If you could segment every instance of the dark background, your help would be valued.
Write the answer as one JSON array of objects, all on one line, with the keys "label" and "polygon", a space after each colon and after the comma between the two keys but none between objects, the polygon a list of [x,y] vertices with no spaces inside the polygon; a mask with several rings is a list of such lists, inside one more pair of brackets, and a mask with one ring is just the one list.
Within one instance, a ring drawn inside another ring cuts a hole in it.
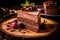
[{"label": "dark background", "polygon": [[[20,3],[24,3],[25,0],[0,0],[0,6],[11,6],[16,5],[20,5]],[[38,5],[42,4],[44,1],[48,1],[46,0],[29,0],[31,4],[31,2],[33,2]],[[59,4],[59,0],[55,0],[53,0],[57,2],[58,1]]]},{"label": "dark background", "polygon": [[[0,0],[0,7],[5,7],[9,9],[20,9],[21,5],[20,7],[20,4],[25,2],[25,0]],[[48,0],[27,0],[31,3],[33,2],[37,5],[42,5],[43,3],[44,2]],[[55,1],[59,4],[57,5],[60,5],[59,1],[60,2],[59,0],[52,0]]]},{"label": "dark background", "polygon": [[[20,5],[20,3],[24,3],[25,0],[0,0],[0,6],[9,6],[16,5]],[[37,4],[42,4],[43,0],[30,0],[28,1],[33,2]]]}]

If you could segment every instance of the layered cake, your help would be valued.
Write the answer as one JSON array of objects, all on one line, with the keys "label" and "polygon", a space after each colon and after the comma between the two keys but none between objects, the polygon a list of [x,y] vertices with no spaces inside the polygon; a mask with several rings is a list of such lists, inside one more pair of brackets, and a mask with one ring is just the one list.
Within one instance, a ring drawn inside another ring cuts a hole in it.
[{"label": "layered cake", "polygon": [[58,9],[57,2],[56,2],[49,0],[45,2],[43,2],[44,11],[45,9],[45,14],[47,14],[56,15],[58,11]]},{"label": "layered cake", "polygon": [[[41,17],[40,17],[40,9],[37,10],[37,8],[36,5],[34,3],[29,4],[29,1],[26,0],[25,2],[25,4],[21,4],[21,6],[23,6],[23,8],[21,8],[22,9],[17,11],[17,20],[18,22],[22,22],[26,26],[26,29],[32,30],[32,31],[37,32],[39,31],[39,27],[41,23]],[[28,3],[27,3],[28,2]],[[28,4],[28,5],[27,5]]]},{"label": "layered cake", "polygon": [[21,23],[25,24],[26,28],[27,29],[37,32],[39,31],[39,27],[41,23],[40,20],[40,11],[36,11],[30,12],[32,11],[26,11],[18,10],[17,13],[17,18],[18,22],[23,22]]},{"label": "layered cake", "polygon": [[[9,22],[7,23],[7,30],[12,29],[11,31],[13,32],[14,30],[13,29],[18,29],[20,32],[22,29],[27,29],[27,30],[34,31],[34,32],[39,32],[40,30],[39,30],[41,25],[41,17],[40,14],[41,12],[40,12],[40,9],[37,9],[36,6],[34,3],[28,5],[28,6],[25,6],[20,9],[20,10],[17,10],[17,19],[16,20],[14,20],[12,22]],[[24,5],[26,5],[25,3]],[[26,0],[27,1],[27,0]],[[26,3],[27,3],[27,2]],[[23,4],[22,4],[23,5]]]}]

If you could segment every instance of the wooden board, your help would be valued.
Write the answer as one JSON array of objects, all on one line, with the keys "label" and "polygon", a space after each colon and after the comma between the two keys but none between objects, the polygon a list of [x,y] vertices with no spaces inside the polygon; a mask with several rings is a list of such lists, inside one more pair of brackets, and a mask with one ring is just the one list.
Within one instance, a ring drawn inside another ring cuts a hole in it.
[{"label": "wooden board", "polygon": [[[17,18],[13,18],[11,19],[6,21],[1,24],[1,30],[9,35],[11,35],[17,37],[22,37],[29,38],[33,37],[31,38],[40,37],[44,37],[49,35],[53,33],[57,28],[57,26],[51,26],[54,28],[52,29],[47,28],[50,30],[47,32],[43,30],[39,30],[41,31],[37,33],[29,30],[24,31],[27,33],[21,33],[21,31],[16,30],[13,32],[9,31],[11,30],[6,30],[7,26],[5,24],[12,21],[16,19]],[[47,19],[45,18],[41,18],[41,22],[43,22],[45,19],[47,22],[47,24],[51,24],[56,25],[57,23],[52,20]],[[28,31],[30,32],[27,32]]]}]

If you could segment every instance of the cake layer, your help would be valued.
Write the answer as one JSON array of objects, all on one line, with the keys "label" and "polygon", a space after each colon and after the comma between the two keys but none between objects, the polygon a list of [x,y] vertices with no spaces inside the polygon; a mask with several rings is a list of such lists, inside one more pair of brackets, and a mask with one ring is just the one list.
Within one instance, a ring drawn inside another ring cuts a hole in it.
[{"label": "cake layer", "polygon": [[[32,30],[31,31],[38,32],[39,31],[39,25],[37,23],[34,23],[33,21],[24,18],[20,18],[20,19],[18,18],[19,19],[18,22],[21,21],[25,25],[26,29]],[[22,19],[20,20],[20,19]]]},{"label": "cake layer", "polygon": [[35,22],[31,20],[25,18],[19,17],[17,17],[17,20],[22,22],[25,23],[29,24],[33,26],[39,26],[38,23]]},{"label": "cake layer", "polygon": [[39,32],[39,26],[34,26],[36,25],[33,26],[29,24],[26,24],[25,22],[26,28],[27,29],[35,32]]},{"label": "cake layer", "polygon": [[17,16],[18,17],[22,17],[33,21],[37,23],[38,23],[39,18],[40,20],[40,15],[38,15],[38,12],[28,12],[19,10]]}]

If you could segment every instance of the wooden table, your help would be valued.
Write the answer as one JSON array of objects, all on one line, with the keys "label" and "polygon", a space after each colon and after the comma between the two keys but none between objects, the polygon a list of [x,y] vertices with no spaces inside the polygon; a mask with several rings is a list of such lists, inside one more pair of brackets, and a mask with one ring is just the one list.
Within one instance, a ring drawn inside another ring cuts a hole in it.
[{"label": "wooden table", "polygon": [[7,26],[5,24],[12,21],[16,19],[17,18],[13,18],[11,19],[10,19],[2,23],[1,24],[1,30],[7,34],[10,35],[17,37],[30,38],[43,37],[45,37],[53,33],[57,28],[57,23],[54,21],[49,19],[43,18],[41,18],[41,24],[45,19],[47,22],[47,24],[53,24],[55,26],[51,26],[54,28],[50,29],[48,26],[49,31],[47,32],[44,30],[39,30],[41,31],[37,33],[30,30],[29,31],[28,33],[26,29],[26,33],[22,34],[24,33],[21,33],[21,31],[16,30],[13,32],[9,31],[11,30],[6,30]]}]

